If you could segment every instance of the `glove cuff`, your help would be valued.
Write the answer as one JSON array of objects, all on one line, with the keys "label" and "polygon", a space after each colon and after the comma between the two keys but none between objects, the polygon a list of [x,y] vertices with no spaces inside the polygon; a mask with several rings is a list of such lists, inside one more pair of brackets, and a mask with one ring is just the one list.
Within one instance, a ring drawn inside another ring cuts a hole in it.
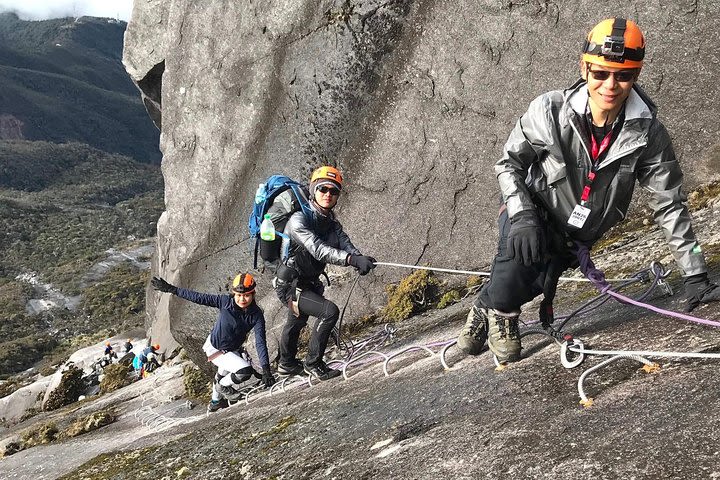
[{"label": "glove cuff", "polygon": [[539,225],[540,223],[538,215],[536,211],[532,210],[525,210],[518,212],[510,218],[511,224],[519,223],[523,223],[535,225]]},{"label": "glove cuff", "polygon": [[709,279],[707,271],[702,273],[689,276],[683,278],[683,282],[685,286],[692,285],[700,285],[709,284]]}]

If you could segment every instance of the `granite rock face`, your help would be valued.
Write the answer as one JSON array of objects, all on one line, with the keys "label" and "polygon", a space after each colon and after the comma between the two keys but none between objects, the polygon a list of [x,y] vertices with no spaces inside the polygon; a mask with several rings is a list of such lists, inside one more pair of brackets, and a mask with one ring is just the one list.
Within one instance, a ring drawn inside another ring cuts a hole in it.
[{"label": "granite rock face", "polygon": [[[720,72],[720,36],[715,25],[720,3],[652,0],[611,4],[581,0],[504,2],[476,0],[401,1],[349,0],[239,1],[137,0],[125,38],[124,64],[141,90],[149,114],[161,131],[166,209],[159,222],[154,272],[181,286],[212,293],[223,293],[236,272],[252,268],[252,246],[245,228],[257,185],[270,174],[281,173],[303,180],[319,164],[338,165],[348,181],[338,207],[339,217],[359,249],[383,261],[477,270],[490,264],[496,244],[495,221],[499,191],[492,169],[511,128],[533,98],[547,90],[567,88],[579,75],[578,60],[584,34],[600,19],[617,14],[637,20],[646,33],[649,50],[640,83],[660,107],[660,117],[671,132],[689,184],[693,186],[719,170],[717,155],[711,155],[719,132],[716,78]],[[149,292],[147,301],[151,335],[165,346],[177,340],[199,365],[205,362],[200,348],[215,317],[215,311]],[[385,302],[381,288],[409,271],[380,267],[360,281],[348,309],[348,318],[375,310]],[[285,316],[265,276],[260,278],[260,302],[271,326],[280,324]],[[328,297],[342,303],[352,272],[338,268]],[[269,328],[269,344],[273,356],[278,329]]]}]

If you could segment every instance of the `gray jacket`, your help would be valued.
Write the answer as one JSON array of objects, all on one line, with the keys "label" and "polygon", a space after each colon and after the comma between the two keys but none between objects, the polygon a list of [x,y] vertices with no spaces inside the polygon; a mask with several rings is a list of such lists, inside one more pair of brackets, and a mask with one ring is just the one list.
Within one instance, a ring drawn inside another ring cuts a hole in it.
[{"label": "gray jacket", "polygon": [[[308,219],[301,211],[293,213],[283,231],[290,239],[288,254],[285,264],[296,270],[301,281],[316,282],[327,264],[346,266],[348,255],[361,255],[360,251],[354,246],[332,212],[327,217],[316,211],[315,219]],[[287,240],[283,239],[283,251],[285,251]],[[314,208],[312,201],[310,206]]]},{"label": "gray jacket", "polygon": [[686,198],[681,190],[683,175],[674,153],[669,133],[657,118],[655,105],[637,85],[631,92],[624,107],[624,123],[598,167],[587,206],[592,211],[581,230],[566,223],[579,200],[592,164],[589,152],[590,138],[585,117],[588,103],[588,93],[585,81],[580,81],[565,91],[551,91],[535,99],[515,126],[504,148],[504,154],[494,167],[510,218],[522,210],[536,210],[538,205],[547,212],[549,219],[576,240],[593,243],[626,216],[636,181],[651,194],[650,205],[654,212],[654,220],[662,230],[678,265],[687,276],[708,271],[691,226],[691,219],[685,203]]}]

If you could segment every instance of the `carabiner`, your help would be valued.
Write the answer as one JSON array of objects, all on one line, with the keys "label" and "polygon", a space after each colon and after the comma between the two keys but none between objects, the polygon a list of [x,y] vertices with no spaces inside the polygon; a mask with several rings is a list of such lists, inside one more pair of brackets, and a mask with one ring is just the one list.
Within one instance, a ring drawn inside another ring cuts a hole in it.
[{"label": "carabiner", "polygon": [[[560,359],[563,366],[567,369],[571,369],[580,365],[585,359],[585,354],[581,352],[576,352],[569,349],[570,346],[580,347],[581,349],[585,346],[582,341],[576,338],[574,338],[568,335],[560,345]],[[571,357],[568,356],[569,353]]]}]

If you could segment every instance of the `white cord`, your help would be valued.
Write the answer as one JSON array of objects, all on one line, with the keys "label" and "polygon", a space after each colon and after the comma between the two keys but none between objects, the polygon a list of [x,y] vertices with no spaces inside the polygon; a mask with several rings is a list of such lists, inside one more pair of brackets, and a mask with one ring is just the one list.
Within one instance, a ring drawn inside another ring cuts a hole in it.
[{"label": "white cord", "polygon": [[[413,269],[437,271],[441,272],[461,274],[481,276],[490,276],[490,272],[484,272],[460,270],[412,265],[387,262],[381,262],[375,261],[374,265],[380,265],[400,267]],[[591,281],[585,278],[567,277],[559,277],[560,281],[589,282]],[[632,278],[618,278],[616,279],[604,279],[608,282],[625,282],[636,279]]]}]

